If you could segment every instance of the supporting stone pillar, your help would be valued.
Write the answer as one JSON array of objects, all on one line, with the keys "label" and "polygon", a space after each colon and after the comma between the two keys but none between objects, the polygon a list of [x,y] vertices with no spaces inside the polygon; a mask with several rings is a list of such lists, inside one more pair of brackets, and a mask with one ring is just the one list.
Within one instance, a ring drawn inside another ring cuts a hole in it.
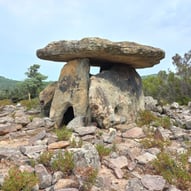
[{"label": "supporting stone pillar", "polygon": [[89,60],[87,59],[78,59],[70,61],[62,68],[60,75],[53,99],[50,111],[50,118],[51,118],[55,121],[57,126],[59,127],[65,124],[65,125],[75,117],[78,116],[83,116],[87,118],[89,118],[88,110],[89,100],[88,102],[89,80],[89,73],[90,67]]}]

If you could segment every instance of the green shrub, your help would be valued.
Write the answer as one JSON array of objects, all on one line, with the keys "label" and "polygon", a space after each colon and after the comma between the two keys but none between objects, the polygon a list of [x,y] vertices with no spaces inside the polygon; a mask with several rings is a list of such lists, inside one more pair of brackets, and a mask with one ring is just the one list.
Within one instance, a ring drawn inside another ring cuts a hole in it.
[{"label": "green shrub", "polygon": [[95,184],[98,172],[98,170],[93,168],[94,167],[84,167],[86,168],[77,169],[78,176],[79,175],[80,175],[82,183],[83,184],[81,189],[85,191],[87,191],[91,190],[91,187]]},{"label": "green shrub", "polygon": [[72,172],[74,168],[74,164],[73,155],[71,152],[67,151],[66,150],[63,154],[62,151],[59,151],[55,158],[53,160],[51,164],[51,168],[55,171],[62,171],[66,176],[71,175]]},{"label": "green shrub", "polygon": [[141,110],[138,114],[137,123],[139,126],[148,125],[149,125],[158,118],[150,111],[148,110],[144,110],[142,112]]},{"label": "green shrub", "polygon": [[25,106],[27,109],[28,110],[32,109],[33,108],[39,108],[40,106],[39,99],[37,98],[33,98],[35,99],[27,100],[22,100],[20,101],[21,105]]},{"label": "green shrub", "polygon": [[69,140],[72,134],[72,130],[68,129],[65,127],[61,128],[59,128],[55,130],[56,135],[57,135],[59,141],[65,140]]},{"label": "green shrub", "polygon": [[104,156],[107,156],[111,153],[112,149],[110,148],[105,147],[104,144],[97,144],[96,147],[97,150],[101,160],[102,160]]},{"label": "green shrub", "polygon": [[180,155],[174,159],[173,159],[171,155],[164,152],[161,152],[153,162],[152,164],[156,173],[162,175],[170,184],[174,184],[175,185],[179,188],[183,190],[186,190],[191,187],[191,168],[189,163],[188,165],[188,156],[189,156],[188,152]]},{"label": "green shrub", "polygon": [[10,99],[2,99],[4,100],[0,100],[0,107],[3,106],[8,105],[12,105],[13,104]]},{"label": "green shrub", "polygon": [[42,164],[47,167],[50,167],[51,166],[50,162],[51,164],[51,159],[53,156],[53,152],[49,151],[45,151],[39,156],[38,161],[38,162]]},{"label": "green shrub", "polygon": [[6,176],[2,186],[2,190],[5,191],[31,191],[34,186],[38,183],[38,179],[34,173],[32,173],[25,171],[21,172],[17,167],[14,167],[9,170],[8,176]]},{"label": "green shrub", "polygon": [[155,126],[160,126],[166,129],[169,129],[171,126],[171,122],[169,117],[167,116],[163,116],[165,117],[160,117],[156,118],[156,121],[154,123]]},{"label": "green shrub", "polygon": [[83,144],[83,140],[81,139],[80,139],[77,141],[73,138],[74,139],[70,140],[70,146],[73,148],[81,148]]},{"label": "green shrub", "polygon": [[170,141],[164,141],[159,139],[147,138],[149,137],[145,138],[141,140],[140,141],[140,142],[143,146],[146,150],[147,149],[151,148],[156,147],[162,150],[164,150],[164,148],[167,148],[165,147],[170,145]]}]

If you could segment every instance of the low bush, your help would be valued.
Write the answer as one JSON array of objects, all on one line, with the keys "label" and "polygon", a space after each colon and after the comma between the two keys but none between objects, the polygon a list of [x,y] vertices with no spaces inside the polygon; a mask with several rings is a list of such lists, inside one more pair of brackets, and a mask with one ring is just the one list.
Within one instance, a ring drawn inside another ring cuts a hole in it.
[{"label": "low bush", "polygon": [[56,129],[55,132],[57,136],[59,141],[65,140],[65,141],[70,139],[70,138],[72,135],[72,130],[68,129],[64,126],[64,127]]},{"label": "low bush", "polygon": [[190,156],[190,152],[187,152],[183,154],[178,155],[174,158],[172,158],[172,157],[169,153],[161,152],[153,162],[152,165],[156,173],[161,175],[171,184],[172,184],[176,185],[179,189],[184,190],[188,190],[186,189],[191,188],[191,166],[188,162],[188,157]]},{"label": "low bush", "polygon": [[7,176],[6,176],[1,189],[4,191],[31,191],[34,186],[38,183],[38,179],[34,173],[32,173],[25,171],[21,172],[17,167],[12,167],[9,171]]},{"label": "low bush", "polygon": [[98,170],[93,168],[94,167],[86,167],[82,169],[77,169],[77,172],[80,177],[82,184],[81,190],[86,191],[92,190],[91,189],[91,187],[95,184],[98,172]]},{"label": "low bush", "polygon": [[97,144],[96,147],[97,150],[101,160],[102,160],[104,156],[107,156],[111,153],[112,149],[107,147],[106,148],[104,144]]},{"label": "low bush", "polygon": [[44,151],[39,157],[37,161],[47,167],[50,167],[51,165],[51,159],[53,156],[53,152],[49,151]]},{"label": "low bush", "polygon": [[71,175],[74,168],[74,166],[73,153],[72,153],[68,151],[64,151],[64,153],[60,150],[55,157],[51,163],[51,166],[52,170],[57,171],[61,171],[63,172],[65,176],[67,176]]}]

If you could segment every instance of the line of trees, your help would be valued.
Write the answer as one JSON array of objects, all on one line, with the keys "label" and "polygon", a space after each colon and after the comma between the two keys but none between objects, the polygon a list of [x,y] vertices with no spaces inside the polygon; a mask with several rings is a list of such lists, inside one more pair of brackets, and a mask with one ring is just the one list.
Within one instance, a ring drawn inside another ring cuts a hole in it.
[{"label": "line of trees", "polygon": [[190,100],[191,102],[191,50],[187,52],[189,53],[185,53],[183,57],[182,57],[178,54],[172,57],[172,63],[175,67],[176,71],[174,72],[170,71],[166,72],[167,71],[161,71],[156,75],[146,76],[148,77],[143,78],[143,87],[144,93],[145,95],[149,95],[157,99],[162,103],[166,103],[177,102],[180,104],[187,104]]},{"label": "line of trees", "polygon": [[11,89],[12,90],[7,89],[3,91],[1,91],[0,98],[1,99],[10,99],[14,102],[16,102],[20,100],[28,99],[30,100],[33,98],[37,97],[40,91],[45,87],[46,83],[42,82],[47,79],[47,76],[44,75],[39,72],[40,65],[36,64],[34,64],[28,68],[28,71],[24,74],[28,77],[25,80],[16,84],[15,88]]}]

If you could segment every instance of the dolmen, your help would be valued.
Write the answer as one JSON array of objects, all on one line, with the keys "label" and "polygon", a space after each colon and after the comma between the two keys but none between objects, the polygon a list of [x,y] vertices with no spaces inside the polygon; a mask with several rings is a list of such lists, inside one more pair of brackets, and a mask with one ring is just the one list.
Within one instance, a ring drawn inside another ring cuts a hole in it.
[{"label": "dolmen", "polygon": [[[101,128],[107,128],[122,124],[128,124],[133,122],[136,120],[137,114],[140,110],[144,110],[144,98],[141,78],[135,69],[142,68],[151,67],[158,63],[165,57],[165,53],[163,50],[149,46],[142,45],[137,43],[124,41],[122,42],[114,42],[100,38],[94,37],[92,38],[84,38],[80,40],[60,41],[53,42],[49,44],[44,48],[37,50],[37,56],[41,59],[53,61],[63,62],[63,66],[57,83],[51,84],[44,89],[40,94],[40,99],[41,103],[45,109],[47,115],[55,121],[58,127],[66,125],[75,118],[79,118],[83,119],[85,124],[88,124],[94,122]],[[90,72],[90,67],[97,66],[100,70],[99,74],[91,75]]]}]

